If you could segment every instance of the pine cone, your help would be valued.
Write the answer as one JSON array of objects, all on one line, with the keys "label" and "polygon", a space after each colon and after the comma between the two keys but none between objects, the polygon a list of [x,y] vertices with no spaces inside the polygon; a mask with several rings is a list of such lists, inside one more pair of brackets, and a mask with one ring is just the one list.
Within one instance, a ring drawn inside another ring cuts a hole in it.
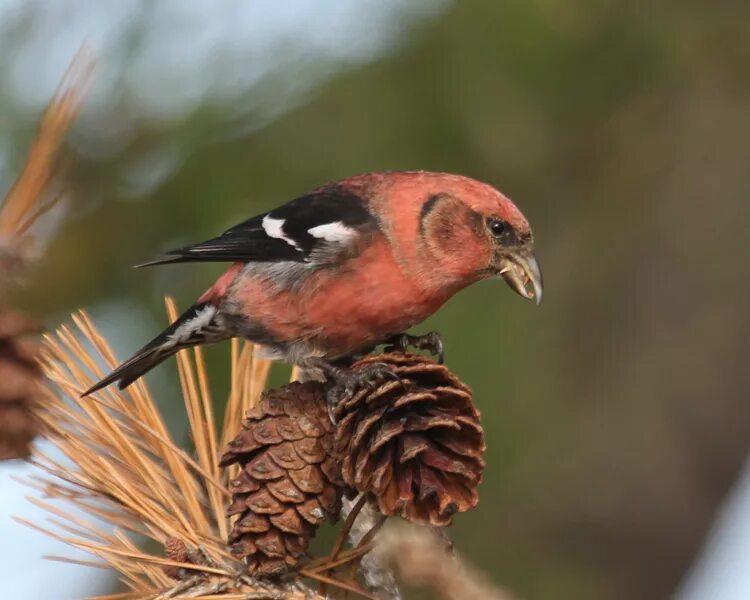
[{"label": "pine cone", "polygon": [[454,513],[468,510],[478,503],[477,486],[481,480],[484,466],[483,454],[485,446],[479,413],[473,404],[471,390],[446,368],[423,356],[393,352],[369,357],[354,364],[352,368],[373,363],[387,363],[401,381],[388,380],[377,387],[360,389],[347,401],[342,402],[336,409],[335,451],[342,459],[342,476],[346,485],[360,492],[371,492],[377,500],[379,510],[386,515],[399,515],[412,522],[442,526],[450,524]]},{"label": "pine cone", "polygon": [[[176,562],[185,563],[189,563],[189,554],[187,546],[183,540],[175,537],[169,537],[165,540],[164,547],[164,552],[167,558]],[[164,573],[172,579],[180,579],[180,571],[179,567],[168,565],[163,567]]]},{"label": "pine cone", "polygon": [[37,432],[37,423],[33,412],[41,399],[42,391],[40,383],[42,376],[41,369],[37,362],[39,351],[38,344],[25,336],[37,328],[34,322],[20,313],[0,310],[0,460],[27,458],[30,454],[30,445]]},{"label": "pine cone", "polygon": [[239,515],[230,534],[233,555],[246,559],[250,572],[260,575],[279,574],[297,565],[317,527],[324,519],[338,517],[341,503],[340,465],[333,455],[333,427],[328,414],[324,390],[320,382],[290,383],[282,388],[266,392],[259,403],[247,412],[241,433],[229,444],[230,448],[221,459],[222,466],[238,463],[242,468],[241,475],[229,483],[234,498],[227,515]]}]

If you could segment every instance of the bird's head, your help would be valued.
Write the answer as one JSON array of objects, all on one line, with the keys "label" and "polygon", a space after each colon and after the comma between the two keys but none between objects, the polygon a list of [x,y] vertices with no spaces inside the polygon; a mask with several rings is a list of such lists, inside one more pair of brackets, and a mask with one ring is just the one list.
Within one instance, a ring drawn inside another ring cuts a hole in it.
[{"label": "bird's head", "polygon": [[538,306],[542,302],[543,278],[535,253],[533,235],[527,220],[512,201],[493,188],[488,187],[487,196],[471,196],[465,201],[482,219],[482,230],[478,240],[491,248],[491,260],[488,268],[491,275],[499,276],[517,293],[527,299],[533,299]]},{"label": "bird's head", "polygon": [[[416,240],[414,247],[408,249],[427,269],[434,268],[435,276],[447,274],[459,283],[490,277],[500,277],[518,294],[539,304],[542,298],[543,283],[542,276],[534,251],[534,241],[529,223],[512,201],[493,187],[468,177],[442,173],[420,172],[373,174],[366,180],[369,188],[373,177],[377,178],[378,197],[389,206],[387,213],[396,216],[388,225],[390,236],[398,240]],[[417,236],[412,235],[416,226]]]}]

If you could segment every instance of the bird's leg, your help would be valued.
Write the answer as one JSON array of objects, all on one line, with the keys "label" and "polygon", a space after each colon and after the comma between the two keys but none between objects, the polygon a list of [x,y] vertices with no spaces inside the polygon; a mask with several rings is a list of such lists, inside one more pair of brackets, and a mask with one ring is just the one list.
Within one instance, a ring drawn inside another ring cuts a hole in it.
[{"label": "bird's leg", "polygon": [[444,360],[444,345],[440,333],[433,331],[426,334],[417,336],[403,333],[388,338],[385,343],[390,345],[391,350],[394,348],[405,352],[408,347],[412,347],[429,352],[438,359],[439,364],[443,364]]},{"label": "bird's leg", "polygon": [[358,389],[365,387],[372,388],[387,380],[399,381],[398,377],[390,366],[385,363],[375,362],[351,368],[342,367],[318,357],[311,357],[300,362],[299,366],[304,369],[312,369],[322,372],[330,386],[327,393],[327,398],[330,410],[341,402],[351,398]]}]

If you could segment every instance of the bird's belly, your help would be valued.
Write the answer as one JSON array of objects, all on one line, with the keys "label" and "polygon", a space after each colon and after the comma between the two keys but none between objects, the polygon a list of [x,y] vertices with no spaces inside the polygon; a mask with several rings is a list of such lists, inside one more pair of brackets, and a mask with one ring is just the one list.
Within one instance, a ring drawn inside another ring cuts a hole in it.
[{"label": "bird's belly", "polygon": [[243,335],[271,348],[295,361],[308,356],[320,356],[333,359],[381,342],[390,335],[402,332],[424,320],[438,309],[448,298],[447,293],[429,294],[421,290],[398,270],[387,265],[363,271],[352,270],[348,272],[322,269],[309,275],[301,284],[283,289],[260,277],[247,278],[233,287],[229,304],[245,323]]},{"label": "bird's belly", "polygon": [[348,297],[339,296],[339,300],[333,300],[334,296],[329,297],[321,296],[316,303],[307,309],[311,326],[318,325],[318,330],[312,337],[313,345],[324,349],[328,356],[342,356],[363,348],[381,342],[390,335],[402,332],[424,320],[438,308],[439,304],[426,303],[414,298],[405,298],[386,289],[376,290],[361,289],[359,293],[354,292]]}]

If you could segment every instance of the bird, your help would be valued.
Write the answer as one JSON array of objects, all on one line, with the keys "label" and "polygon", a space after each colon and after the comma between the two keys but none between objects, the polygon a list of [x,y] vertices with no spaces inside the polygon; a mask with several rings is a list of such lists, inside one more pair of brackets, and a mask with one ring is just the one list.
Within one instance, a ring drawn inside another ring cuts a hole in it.
[{"label": "bird", "polygon": [[[406,331],[424,321],[459,291],[480,280],[502,278],[517,295],[541,303],[543,283],[530,224],[513,202],[492,186],[462,175],[424,171],[369,172],[326,184],[265,213],[253,217],[204,242],[177,249],[139,267],[196,262],[226,262],[232,264],[198,300],[153,340],[81,395],[86,396],[116,382],[122,390],[169,357],[182,349],[240,337],[262,346],[264,356],[323,372],[326,377],[346,377],[345,370],[335,364],[385,343],[434,347],[442,354],[442,341],[434,332],[425,337],[406,335]],[[378,371],[378,363],[359,378],[369,379],[387,376],[387,368]]]}]

